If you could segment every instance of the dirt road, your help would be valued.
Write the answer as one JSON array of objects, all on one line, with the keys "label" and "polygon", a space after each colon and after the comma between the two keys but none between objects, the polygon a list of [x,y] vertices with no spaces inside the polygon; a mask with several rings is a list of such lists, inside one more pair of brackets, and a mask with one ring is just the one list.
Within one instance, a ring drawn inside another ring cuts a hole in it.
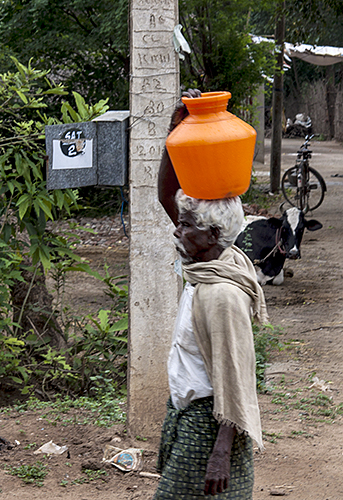
[{"label": "dirt road", "polygon": [[[285,349],[273,355],[268,372],[269,393],[259,396],[266,451],[255,454],[255,477],[254,500],[265,500],[271,498],[271,494],[283,495],[292,500],[343,500],[343,494],[343,298],[342,288],[343,262],[343,178],[332,175],[343,175],[343,147],[331,142],[313,142],[312,166],[321,172],[327,183],[328,191],[322,206],[307,218],[317,218],[323,225],[323,229],[314,233],[305,233],[302,245],[302,260],[287,263],[294,271],[294,277],[286,279],[281,287],[264,287],[271,323],[283,327],[282,339]],[[0,434],[12,442],[16,439],[23,443],[15,449],[0,455],[1,463],[11,467],[34,462],[31,447],[52,439],[56,444],[69,444],[70,460],[63,456],[44,460],[50,470],[42,488],[22,484],[18,477],[7,475],[0,464],[0,498],[6,500],[20,497],[38,500],[58,498],[78,500],[110,500],[152,499],[156,486],[156,479],[124,474],[112,467],[108,467],[106,479],[83,483],[80,478],[82,465],[92,463],[101,466],[102,446],[114,439],[123,447],[134,446],[146,449],[145,470],[152,472],[156,456],[156,443],[129,440],[121,427],[99,428],[89,424],[76,424],[77,417],[62,416],[60,421],[33,411],[23,414],[0,414]],[[82,248],[82,256],[89,258],[94,267],[101,267],[105,256],[113,274],[121,274],[120,265],[127,263],[127,242],[123,241],[120,226],[113,221],[104,221],[104,233],[119,235],[109,240],[104,240],[104,247],[98,248],[90,242]],[[91,279],[75,277],[75,283],[70,283],[69,302],[87,310],[107,305]],[[283,140],[282,169],[293,165],[300,140]],[[256,167],[259,180],[267,183],[268,161],[268,140],[266,165]],[[315,375],[319,380],[319,389],[313,386]]]},{"label": "dirt road", "polygon": [[[271,491],[286,493],[289,499],[306,500],[341,500],[343,496],[343,432],[341,410],[343,398],[343,299],[342,286],[343,264],[343,213],[342,209],[343,189],[343,178],[334,175],[343,175],[343,148],[332,142],[312,142],[313,156],[310,164],[322,173],[328,188],[324,203],[312,214],[308,214],[307,218],[315,218],[323,224],[323,229],[314,233],[306,232],[303,239],[301,260],[286,263],[294,270],[294,277],[286,279],[281,287],[264,287],[271,323],[284,329],[283,338],[288,344],[286,349],[274,357],[272,366],[268,369],[270,384],[275,387],[271,393],[260,397],[263,428],[265,435],[266,451],[261,455],[256,455],[256,460],[254,500],[268,499]],[[282,165],[284,169],[293,165],[295,157],[294,153],[301,142],[295,139],[283,140]],[[312,387],[314,375],[325,382],[325,392]],[[265,167],[260,171],[268,171],[268,155]]]}]

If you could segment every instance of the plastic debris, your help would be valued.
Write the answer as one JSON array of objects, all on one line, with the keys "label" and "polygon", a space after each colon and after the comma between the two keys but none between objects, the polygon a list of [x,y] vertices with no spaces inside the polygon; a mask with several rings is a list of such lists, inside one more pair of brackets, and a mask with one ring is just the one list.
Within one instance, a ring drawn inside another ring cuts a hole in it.
[{"label": "plastic debris", "polygon": [[142,467],[142,450],[133,448],[124,450],[114,456],[111,460],[112,464],[117,467],[121,470],[125,472],[129,471],[138,470]]},{"label": "plastic debris", "polygon": [[313,383],[309,386],[309,389],[314,388],[315,388],[323,392],[327,391],[331,391],[331,390],[328,385],[326,385],[324,380],[319,380],[319,378],[318,377],[314,377],[312,380]]},{"label": "plastic debris", "polygon": [[41,454],[56,455],[60,455],[64,453],[64,452],[68,450],[68,446],[59,446],[52,442],[52,440],[40,447],[40,448],[33,452],[34,454],[38,454],[43,453]]},{"label": "plastic debris", "polygon": [[143,471],[138,473],[140,474],[139,475],[143,476],[143,477],[159,479],[162,476],[159,474],[155,473],[151,473]]},{"label": "plastic debris", "polygon": [[[141,469],[143,461],[143,452],[141,449],[133,448],[117,451],[119,449],[112,446],[108,445],[105,447],[103,461],[107,463],[110,463],[118,468],[124,472],[136,471]],[[104,458],[111,455],[112,454],[111,458]]]},{"label": "plastic debris", "polygon": [[121,448],[119,448],[109,444],[107,444],[103,449],[103,453],[104,453],[103,457],[103,461],[108,462],[117,454],[124,450]]},{"label": "plastic debris", "polygon": [[181,31],[183,28],[181,24],[177,24],[179,25],[175,26],[173,36],[173,40],[175,51],[179,54],[179,58],[184,61],[185,57],[182,53],[183,52],[187,53],[191,53],[191,50],[188,43],[182,34]]}]

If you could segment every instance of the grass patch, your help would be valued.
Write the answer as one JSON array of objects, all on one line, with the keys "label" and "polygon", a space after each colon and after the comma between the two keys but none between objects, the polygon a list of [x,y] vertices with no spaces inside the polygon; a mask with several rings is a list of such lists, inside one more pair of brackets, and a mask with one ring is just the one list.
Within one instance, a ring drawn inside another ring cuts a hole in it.
[{"label": "grass patch", "polygon": [[[256,205],[261,208],[269,209],[273,204],[283,202],[283,198],[282,193],[270,195],[267,185],[261,185],[257,184],[257,179],[253,172],[252,176],[252,180],[248,190],[244,194],[240,196],[243,204]],[[267,181],[269,185],[269,177]]]},{"label": "grass patch", "polygon": [[273,327],[271,324],[262,326],[253,323],[252,328],[253,328],[256,362],[256,374],[257,390],[260,392],[266,392],[265,377],[265,373],[271,353],[274,349],[282,350],[284,346],[280,339],[280,336],[282,332],[279,327]]},{"label": "grass patch", "polygon": [[[98,470],[84,469],[83,472],[85,475],[70,482],[70,485],[82,484],[89,483],[96,480],[101,479],[102,479],[109,474],[106,471],[102,469]],[[69,485],[69,481],[67,480],[62,480],[59,486],[66,487]]]},{"label": "grass patch", "polygon": [[33,484],[39,487],[42,487],[44,483],[44,480],[48,472],[47,466],[39,461],[32,465],[24,465],[16,467],[12,466],[5,466],[5,470],[10,474],[14,476],[18,476],[26,484]]},{"label": "grass patch", "polygon": [[283,438],[282,433],[278,433],[265,431],[263,429],[262,433],[265,440],[270,442],[272,443],[276,443],[278,439],[282,439]]},{"label": "grass patch", "polygon": [[307,439],[307,438],[311,438],[315,437],[313,435],[306,432],[306,431],[299,430],[297,431],[292,431],[290,435],[287,437],[292,438],[303,437]]},{"label": "grass patch", "polygon": [[[274,392],[270,402],[281,407],[283,412],[290,410],[298,411],[299,416],[304,419],[317,421],[333,423],[338,416],[343,414],[343,402],[336,405],[331,397],[322,393],[318,394],[315,390],[303,391],[298,389],[294,391],[284,392]],[[306,395],[304,395],[304,391],[306,391]]]},{"label": "grass patch", "polygon": [[76,424],[80,425],[92,424],[101,427],[109,427],[116,424],[126,422],[126,413],[125,409],[126,401],[126,396],[114,396],[110,394],[96,397],[82,397],[75,399],[68,397],[58,398],[53,402],[49,402],[41,401],[33,397],[29,398],[26,402],[17,404],[13,406],[1,409],[0,415],[6,413],[13,411],[23,413],[28,410],[40,412],[40,417],[44,419],[52,425],[56,425],[58,421],[63,425],[69,425]]},{"label": "grass patch", "polygon": [[33,448],[37,446],[36,442],[32,443],[27,444],[29,445],[24,446],[24,449],[27,450]]},{"label": "grass patch", "polygon": [[108,475],[108,473],[103,469],[96,470],[88,469],[84,469],[83,472],[86,476],[87,483],[88,482],[93,481],[98,479],[102,479],[103,477]]}]

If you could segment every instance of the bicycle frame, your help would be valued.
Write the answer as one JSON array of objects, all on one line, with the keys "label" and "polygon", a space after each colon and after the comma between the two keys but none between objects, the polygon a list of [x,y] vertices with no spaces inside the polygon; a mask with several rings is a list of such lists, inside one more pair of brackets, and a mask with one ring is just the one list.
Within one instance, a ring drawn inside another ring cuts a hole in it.
[{"label": "bicycle frame", "polygon": [[307,206],[307,198],[309,194],[309,187],[308,183],[309,177],[309,161],[312,152],[307,147],[310,146],[310,141],[312,137],[306,136],[305,141],[297,152],[297,158],[295,166],[296,183],[297,189],[297,193],[295,199],[298,199],[299,207],[302,211],[306,211]]},{"label": "bicycle frame", "polygon": [[[321,175],[310,166],[309,160],[312,156],[312,152],[309,148],[310,142],[314,135],[304,137],[305,141],[297,152],[297,157],[295,165],[286,171],[283,176],[281,184],[282,191],[286,200],[293,206],[297,207],[305,213],[316,208],[322,203],[326,189],[326,185],[324,180]],[[310,197],[312,190],[317,190],[318,195]]]}]

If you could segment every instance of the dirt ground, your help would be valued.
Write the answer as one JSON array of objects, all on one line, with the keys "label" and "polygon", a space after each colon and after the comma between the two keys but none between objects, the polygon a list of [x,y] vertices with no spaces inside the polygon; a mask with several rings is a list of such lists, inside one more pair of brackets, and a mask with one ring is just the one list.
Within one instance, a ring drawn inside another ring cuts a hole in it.
[{"label": "dirt ground", "polygon": [[[343,147],[333,142],[313,142],[312,166],[320,171],[326,181],[328,190],[322,206],[306,218],[315,218],[323,224],[321,231],[305,233],[302,245],[302,259],[287,262],[287,267],[292,268],[294,275],[278,287],[264,287],[271,323],[282,328],[283,350],[273,353],[267,376],[269,391],[259,397],[265,444],[265,452],[255,452],[255,475],[254,500],[264,500],[273,496],[285,496],[291,500],[343,500],[343,310],[342,276],[343,272],[343,214],[342,210],[343,188],[343,156]],[[17,440],[21,443],[10,450],[0,452],[0,499],[8,500],[19,497],[38,500],[56,498],[84,500],[107,499],[129,500],[139,498],[151,500],[158,480],[133,473],[125,474],[111,466],[104,467],[101,463],[103,445],[110,443],[121,448],[132,446],[144,449],[144,472],[154,473],[157,443],[127,438],[123,425],[104,428],[79,423],[83,412],[66,413],[59,422],[42,411],[0,413],[0,435],[13,443]],[[101,271],[105,257],[112,274],[127,273],[128,242],[117,219],[105,218],[101,223],[102,239],[100,245],[95,245],[96,238],[84,241],[79,253]],[[18,477],[7,474],[3,466],[15,466],[34,463],[38,458],[32,453],[38,446],[52,439],[58,445],[68,445],[70,455],[53,456],[40,459],[50,468],[43,487],[25,485]],[[85,312],[106,305],[106,299],[98,288],[98,282],[85,276],[79,276],[70,283],[68,301]],[[283,141],[282,169],[286,169],[294,163],[296,151],[301,142],[298,138]],[[270,141],[266,140],[266,165],[256,165],[256,173],[260,182],[268,184],[269,155]],[[106,476],[86,482],[82,468],[101,468],[107,472]],[[99,230],[99,221],[84,221],[95,228]],[[278,214],[277,203],[273,213]]]}]

